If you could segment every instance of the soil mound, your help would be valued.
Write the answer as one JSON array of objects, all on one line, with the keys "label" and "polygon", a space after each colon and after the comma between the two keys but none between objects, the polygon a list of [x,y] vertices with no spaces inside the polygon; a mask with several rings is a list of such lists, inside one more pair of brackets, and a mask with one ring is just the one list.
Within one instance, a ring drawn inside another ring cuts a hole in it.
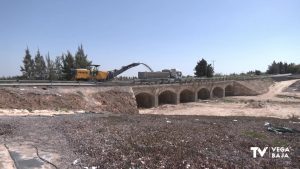
[{"label": "soil mound", "polygon": [[138,113],[136,102],[133,97],[130,93],[126,92],[116,91],[110,90],[106,92],[99,92],[94,94],[93,96],[96,101],[100,102],[102,106],[102,110],[110,112],[121,113],[126,113],[130,114],[134,113]]},{"label": "soil mound", "polygon": [[86,92],[84,88],[78,88],[74,90],[70,90],[67,92],[63,92],[58,89],[53,88],[49,89],[41,88],[0,88],[0,109],[27,109],[30,113],[34,110],[44,110],[67,111],[74,111],[81,110],[89,112],[97,112],[106,111],[116,113],[138,113],[138,111],[135,100],[131,93],[117,90],[100,91],[96,90],[92,93]]},{"label": "soil mound", "polygon": [[34,91],[22,89],[23,90],[13,89],[0,89],[0,108],[7,109],[16,109],[39,110],[48,109],[52,110],[67,109],[77,110],[82,108],[85,107],[85,103],[82,102],[82,98],[80,95],[76,94],[64,94],[45,92]]}]

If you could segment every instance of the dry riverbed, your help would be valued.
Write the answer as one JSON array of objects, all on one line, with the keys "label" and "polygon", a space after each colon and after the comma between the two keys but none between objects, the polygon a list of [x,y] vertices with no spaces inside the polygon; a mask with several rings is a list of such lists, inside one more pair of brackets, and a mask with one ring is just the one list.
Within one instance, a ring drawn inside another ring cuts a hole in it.
[{"label": "dry riverbed", "polygon": [[[300,119],[286,119],[246,117],[223,117],[191,116],[137,115],[117,114],[91,114],[63,115],[50,117],[46,116],[11,117],[3,117],[0,119],[1,129],[0,136],[1,144],[6,144],[10,150],[17,150],[22,153],[22,147],[25,147],[24,152],[34,152],[33,146],[37,147],[44,157],[60,168],[81,168],[85,167],[112,168],[213,168],[298,168],[300,165],[300,135],[296,133],[288,133],[278,134],[268,131],[264,125],[266,121],[271,123],[276,126],[283,126],[300,130]],[[253,146],[262,147],[284,147],[289,148],[288,158],[279,159],[272,159],[268,155],[254,159],[250,150]],[[32,150],[28,151],[31,146]]]}]

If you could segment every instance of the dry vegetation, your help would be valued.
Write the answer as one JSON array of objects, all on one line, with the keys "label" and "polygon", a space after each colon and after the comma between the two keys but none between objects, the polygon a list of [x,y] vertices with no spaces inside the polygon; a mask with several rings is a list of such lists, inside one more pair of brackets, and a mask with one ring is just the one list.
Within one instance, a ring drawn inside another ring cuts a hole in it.
[{"label": "dry vegetation", "polygon": [[[9,135],[6,140],[8,143],[19,142],[31,142],[44,149],[49,149],[61,155],[60,161],[53,161],[61,168],[75,168],[96,166],[100,168],[196,168],[281,168],[287,167],[290,168],[297,168],[300,164],[300,134],[285,133],[280,135],[267,131],[263,123],[267,121],[275,125],[290,127],[300,130],[298,123],[293,123],[289,120],[283,120],[272,118],[234,117],[178,116],[146,115],[108,114],[81,114],[79,115],[67,115],[52,117],[21,117],[17,119],[10,118],[2,119],[0,123],[8,123],[13,126],[14,134]],[[291,151],[288,159],[271,159],[267,157],[263,158],[253,159],[250,149],[251,146],[267,147],[276,146],[290,147]],[[71,166],[72,162],[77,159],[81,160],[78,166]],[[47,137],[39,137],[42,133],[46,133]],[[1,134],[0,138],[4,138]]]}]

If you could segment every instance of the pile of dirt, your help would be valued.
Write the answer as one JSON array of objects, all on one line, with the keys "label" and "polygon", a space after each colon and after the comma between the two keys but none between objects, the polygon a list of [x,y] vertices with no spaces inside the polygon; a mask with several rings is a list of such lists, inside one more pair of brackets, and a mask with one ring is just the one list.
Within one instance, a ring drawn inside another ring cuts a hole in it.
[{"label": "pile of dirt", "polygon": [[131,114],[138,113],[138,111],[135,99],[133,97],[130,93],[126,92],[117,91],[109,90],[110,91],[103,92],[99,92],[94,94],[93,97],[96,101],[100,102],[102,106],[101,107],[102,110],[105,111],[119,113],[126,113]]},{"label": "pile of dirt", "polygon": [[35,110],[43,110],[66,111],[72,111],[83,110],[87,112],[102,112],[104,111],[116,113],[138,113],[136,102],[132,93],[119,90],[108,90],[100,91],[96,89],[92,91],[87,92],[84,88],[78,88],[70,90],[63,90],[56,88],[32,88],[28,87],[26,88],[0,88],[0,109],[25,109],[32,113]]},{"label": "pile of dirt", "polygon": [[77,110],[85,108],[85,104],[86,103],[82,102],[82,98],[79,94],[73,93],[67,94],[63,94],[47,92],[42,92],[31,90],[20,89],[16,89],[10,88],[11,89],[1,88],[0,91],[0,108],[7,109],[26,109],[31,111],[32,110],[42,110],[46,109],[53,110],[60,110],[64,109],[71,110]]}]

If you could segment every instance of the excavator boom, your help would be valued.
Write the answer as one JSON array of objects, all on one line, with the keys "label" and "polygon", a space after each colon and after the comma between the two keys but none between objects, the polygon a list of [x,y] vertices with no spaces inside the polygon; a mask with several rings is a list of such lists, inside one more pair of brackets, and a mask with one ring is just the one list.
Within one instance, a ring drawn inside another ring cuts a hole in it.
[{"label": "excavator boom", "polygon": [[109,76],[108,74],[107,80],[113,79],[114,78],[124,72],[127,71],[127,70],[140,65],[141,64],[148,68],[152,73],[154,71],[147,65],[143,63],[132,63],[126,66],[121,67],[120,69],[114,69],[116,70],[109,71]]}]

